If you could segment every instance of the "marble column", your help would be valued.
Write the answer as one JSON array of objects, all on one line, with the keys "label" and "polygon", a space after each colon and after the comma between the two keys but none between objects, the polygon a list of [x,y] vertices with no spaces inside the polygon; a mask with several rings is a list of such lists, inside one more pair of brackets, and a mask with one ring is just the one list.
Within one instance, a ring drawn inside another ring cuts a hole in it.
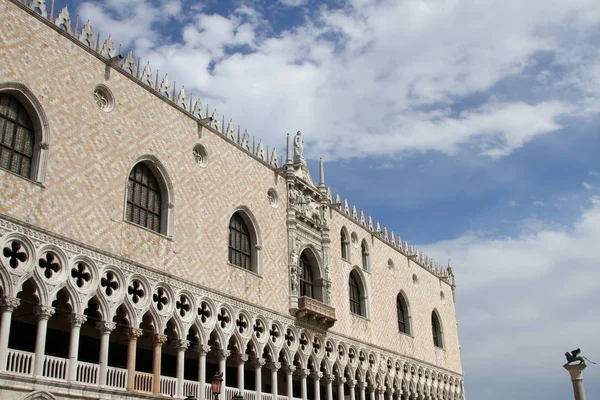
[{"label": "marble column", "polygon": [[292,400],[293,398],[293,374],[296,369],[297,368],[293,365],[286,365],[285,369],[286,375],[286,384],[287,394],[288,400]]},{"label": "marble column", "polygon": [[571,378],[575,400],[586,400],[583,382],[583,371],[586,367],[586,363],[581,363],[579,364],[574,364],[572,365],[566,364],[563,366],[569,373]]},{"label": "marble column", "polygon": [[351,380],[348,380],[348,384],[350,392],[350,400],[356,400],[355,397],[355,389],[357,382],[357,381],[353,379],[349,379]]},{"label": "marble column", "polygon": [[161,369],[162,346],[167,340],[167,335],[158,333],[153,336],[154,349],[153,356],[153,364],[152,368],[153,374],[152,393],[157,394],[161,394],[161,383],[160,385]]},{"label": "marble column", "polygon": [[393,397],[393,387],[389,387],[387,391],[387,395],[388,395],[387,399],[390,400],[394,400]]},{"label": "marble column", "polygon": [[227,350],[226,350],[221,349],[217,350],[217,357],[219,361],[219,373],[222,374],[222,380],[223,378],[221,393],[225,394],[226,380],[226,362],[228,357],[230,356],[231,352]]},{"label": "marble column", "polygon": [[206,373],[206,354],[210,351],[211,347],[205,344],[199,344],[196,349],[198,353],[199,357],[198,366],[198,379],[199,383],[198,400],[205,400]]},{"label": "marble column", "polygon": [[359,383],[359,400],[366,400],[366,396],[365,393],[367,385],[367,383],[363,381],[362,381],[360,382]]},{"label": "marble column", "polygon": [[332,386],[334,378],[334,376],[332,375],[327,375],[325,378],[326,386],[327,400],[333,400],[333,390]]},{"label": "marble column", "polygon": [[128,339],[127,362],[127,367],[128,373],[126,389],[128,391],[132,391],[136,390],[135,385],[136,364],[137,342],[138,338],[142,336],[144,330],[137,328],[130,328],[126,331]]},{"label": "marble column", "polygon": [[307,375],[308,377],[310,371],[307,369],[301,368],[303,369],[300,369],[298,374],[300,378],[301,398],[301,400],[307,400]]},{"label": "marble column", "polygon": [[245,364],[248,360],[248,355],[244,354],[238,354],[237,376],[238,390],[242,397],[245,393],[245,381],[244,376],[245,368]]},{"label": "marble column", "polygon": [[79,347],[80,331],[81,326],[86,322],[87,318],[85,315],[71,314],[70,317],[70,322],[71,326],[68,357],[68,369],[67,380],[70,382],[77,382],[78,351]]},{"label": "marble column", "polygon": [[281,367],[281,363],[277,362],[271,362],[267,365],[271,372],[271,386],[272,396],[273,400],[277,400],[278,390],[278,381],[277,377],[278,371]]},{"label": "marble column", "polygon": [[0,331],[0,371],[5,371],[6,369],[8,352],[8,345],[13,311],[20,305],[20,299],[5,296],[0,300],[2,301],[1,305],[2,313]]},{"label": "marble column", "polygon": [[54,315],[55,311],[54,307],[44,306],[37,306],[35,309],[35,313],[38,317],[35,348],[35,358],[34,363],[33,376],[42,376],[43,372],[43,367],[45,355],[45,348],[47,328],[48,320]]},{"label": "marble column", "polygon": [[186,397],[187,393],[183,393],[184,379],[185,352],[188,348],[190,343],[188,340],[183,339],[178,339],[175,344],[177,353],[176,377],[177,381],[175,397]]},{"label": "marble column", "polygon": [[315,371],[311,373],[311,377],[313,378],[314,388],[314,400],[320,400],[320,380],[323,376],[322,372],[318,371]]},{"label": "marble column", "polygon": [[369,396],[370,400],[376,400],[376,388],[374,386],[370,386],[369,389]]},{"label": "marble column", "polygon": [[338,391],[338,400],[343,400],[345,399],[344,386],[346,379],[345,377],[340,377],[337,379]]},{"label": "marble column", "polygon": [[99,369],[98,378],[98,382],[99,386],[106,386],[108,366],[109,344],[110,334],[115,328],[117,323],[106,321],[98,321],[96,324],[96,328],[100,331],[101,335],[100,344]]},{"label": "marble column", "polygon": [[263,400],[261,399],[262,391],[262,368],[265,364],[266,363],[264,359],[262,358],[256,358],[252,361],[255,367],[255,373],[256,395],[256,399],[259,400]]}]

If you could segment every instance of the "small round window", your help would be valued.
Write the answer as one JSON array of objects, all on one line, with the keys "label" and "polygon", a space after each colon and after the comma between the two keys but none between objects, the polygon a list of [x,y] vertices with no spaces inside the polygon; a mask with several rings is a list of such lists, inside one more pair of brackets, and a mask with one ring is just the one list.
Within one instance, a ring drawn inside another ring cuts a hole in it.
[{"label": "small round window", "polygon": [[208,154],[204,146],[200,144],[196,144],[193,149],[193,156],[195,161],[199,166],[205,168],[208,164]]},{"label": "small round window", "polygon": [[279,197],[276,190],[272,188],[270,188],[267,193],[267,197],[270,205],[274,208],[278,208],[279,202]]},{"label": "small round window", "polygon": [[416,286],[418,286],[418,278],[416,274],[413,274],[412,277],[413,284]]},{"label": "small round window", "polygon": [[106,85],[100,84],[95,87],[93,94],[94,100],[96,105],[102,110],[106,112],[111,112],[114,108],[114,97],[111,91]]}]

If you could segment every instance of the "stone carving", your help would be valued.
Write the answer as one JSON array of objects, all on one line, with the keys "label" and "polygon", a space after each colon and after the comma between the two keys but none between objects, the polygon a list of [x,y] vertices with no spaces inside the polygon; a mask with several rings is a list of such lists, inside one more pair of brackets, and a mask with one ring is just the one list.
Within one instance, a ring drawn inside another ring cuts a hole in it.
[{"label": "stone carving", "polygon": [[152,87],[152,77],[153,77],[151,68],[149,62],[148,62],[144,69],[142,73],[141,80],[142,82],[150,87]]},{"label": "stone carving", "polygon": [[42,17],[47,18],[46,4],[46,0],[32,0],[30,4],[29,3],[29,8],[34,11],[39,10],[39,12]]},{"label": "stone carving", "polygon": [[219,131],[219,116],[216,110],[214,110],[210,118],[209,126],[214,129],[214,130]]},{"label": "stone carving", "polygon": [[93,44],[93,33],[92,26],[90,22],[90,20],[88,20],[86,24],[84,24],[82,28],[81,33],[78,38],[81,42],[87,43],[87,44],[90,48]]},{"label": "stone carving", "polygon": [[195,103],[193,110],[193,112],[192,112],[195,117],[200,119],[204,118],[203,110],[203,106],[201,101],[199,100],[198,99]]},{"label": "stone carving", "polygon": [[103,44],[100,54],[105,57],[107,58],[111,58],[115,56],[115,47],[111,36],[110,34]]},{"label": "stone carving", "polygon": [[586,360],[592,364],[596,364],[597,363],[591,361],[586,357],[582,355],[578,355],[581,353],[581,348],[576,348],[578,349],[573,350],[570,352],[566,352],[565,355],[567,360],[567,364],[570,364],[574,362],[579,361],[579,364],[585,364]]},{"label": "stone carving", "polygon": [[168,79],[168,74],[164,76],[163,80],[162,80],[158,90],[160,94],[168,98],[169,98],[169,93],[170,85]]},{"label": "stone carving", "polygon": [[127,54],[122,65],[123,70],[127,71],[131,74],[133,74],[135,70],[135,62],[132,51],[131,49]]},{"label": "stone carving", "polygon": [[178,106],[184,109],[186,109],[186,94],[185,89],[182,85],[182,87],[177,98],[177,100],[176,102]]},{"label": "stone carving", "polygon": [[59,27],[64,26],[66,30],[69,34],[72,34],[71,21],[69,12],[67,6],[65,6],[59,13],[57,17],[54,22],[55,25]]},{"label": "stone carving", "polygon": [[248,133],[246,129],[242,137],[240,144],[241,147],[248,151],[250,151],[250,138]]},{"label": "stone carving", "polygon": [[277,153],[275,147],[272,152],[270,164],[272,167],[277,168],[279,167],[279,162]]},{"label": "stone carving", "polygon": [[294,138],[294,165],[299,164],[303,162],[304,161],[303,152],[303,142],[304,144],[303,136],[301,131],[298,131]]},{"label": "stone carving", "polygon": [[260,140],[256,151],[256,156],[262,160],[265,161],[265,155],[264,146],[263,148],[262,140]]},{"label": "stone carving", "polygon": [[289,193],[290,206],[296,210],[297,214],[318,224],[322,224],[323,220],[321,211],[322,205],[312,199],[307,195],[305,195],[296,188],[292,188]]},{"label": "stone carving", "polygon": [[233,141],[235,141],[235,127],[232,121],[231,119],[227,126],[225,133],[225,136],[229,139]]}]

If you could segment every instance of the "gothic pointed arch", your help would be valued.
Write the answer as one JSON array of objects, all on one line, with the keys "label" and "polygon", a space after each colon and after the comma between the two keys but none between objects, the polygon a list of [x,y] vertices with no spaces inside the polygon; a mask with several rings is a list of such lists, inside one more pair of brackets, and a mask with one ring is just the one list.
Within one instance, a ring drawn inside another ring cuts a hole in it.
[{"label": "gothic pointed arch", "polygon": [[23,84],[15,82],[0,82],[0,145],[3,154],[0,158],[0,168],[42,184],[45,179],[50,136],[50,125],[41,104],[35,95]]},{"label": "gothic pointed arch", "polygon": [[433,343],[435,347],[444,348],[443,330],[442,327],[441,320],[438,310],[434,309],[431,315],[431,321],[432,331]]},{"label": "gothic pointed arch", "polygon": [[401,332],[410,335],[412,334],[411,316],[409,304],[406,294],[402,289],[398,294],[396,298],[396,313],[397,317],[398,329]]},{"label": "gothic pointed arch", "polygon": [[348,278],[348,284],[349,302],[350,312],[353,314],[368,318],[369,315],[368,310],[368,298],[366,282],[360,269],[355,266],[351,271]]},{"label": "gothic pointed arch", "polygon": [[365,271],[370,271],[370,265],[369,248],[366,240],[364,238],[361,242],[361,257],[362,269]]},{"label": "gothic pointed arch", "polygon": [[137,158],[129,170],[126,184],[125,197],[124,220],[168,237],[173,237],[173,216],[175,200],[172,182],[166,169],[156,156],[150,155],[144,155]]},{"label": "gothic pointed arch", "polygon": [[320,264],[318,260],[317,254],[312,247],[306,247],[301,252],[298,260],[299,276],[299,295],[315,299],[322,302],[324,301],[323,284],[323,279],[320,268]]},{"label": "gothic pointed arch", "polygon": [[350,261],[350,236],[346,227],[344,226],[343,226],[340,231],[340,254],[342,259],[348,261]]},{"label": "gothic pointed arch", "polygon": [[258,222],[256,218],[247,206],[239,206],[234,211],[230,217],[228,227],[229,231],[228,258],[229,263],[259,275],[262,275],[262,260],[263,256],[262,245],[262,238]]},{"label": "gothic pointed arch", "polygon": [[20,399],[23,400],[56,400],[56,397],[52,394],[46,391],[34,391],[25,395]]}]

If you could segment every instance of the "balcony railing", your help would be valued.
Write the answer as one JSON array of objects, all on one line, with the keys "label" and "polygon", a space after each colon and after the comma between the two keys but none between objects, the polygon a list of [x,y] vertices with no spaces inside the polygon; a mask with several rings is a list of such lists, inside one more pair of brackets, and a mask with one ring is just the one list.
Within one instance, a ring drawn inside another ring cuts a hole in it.
[{"label": "balcony railing", "polygon": [[306,320],[310,322],[315,322],[322,325],[326,328],[333,326],[336,320],[335,315],[335,309],[315,299],[303,296],[298,299],[298,309],[295,315],[296,318]]},{"label": "balcony railing", "polygon": [[[32,376],[35,359],[35,354],[18,350],[8,349],[6,372],[22,376]],[[67,381],[68,367],[68,359],[45,355],[44,360],[42,374],[44,378],[60,381]],[[76,375],[76,383],[98,387],[99,365],[85,362],[78,361]],[[126,390],[128,372],[126,369],[108,366],[106,386],[117,390]],[[136,391],[141,392],[151,393],[153,386],[153,374],[135,371],[134,386]],[[171,397],[176,395],[177,378],[161,376],[160,381],[161,394]],[[183,398],[190,394],[199,399],[200,384],[196,381],[183,380]],[[274,400],[272,393],[263,393],[259,399],[256,392],[245,389],[244,394],[245,400]],[[238,388],[230,387],[225,387],[221,399],[230,400],[239,393]],[[213,400],[210,383],[206,383],[204,389],[204,399]],[[288,400],[288,396],[278,395],[276,400]],[[297,397],[292,400],[301,400]]]}]

